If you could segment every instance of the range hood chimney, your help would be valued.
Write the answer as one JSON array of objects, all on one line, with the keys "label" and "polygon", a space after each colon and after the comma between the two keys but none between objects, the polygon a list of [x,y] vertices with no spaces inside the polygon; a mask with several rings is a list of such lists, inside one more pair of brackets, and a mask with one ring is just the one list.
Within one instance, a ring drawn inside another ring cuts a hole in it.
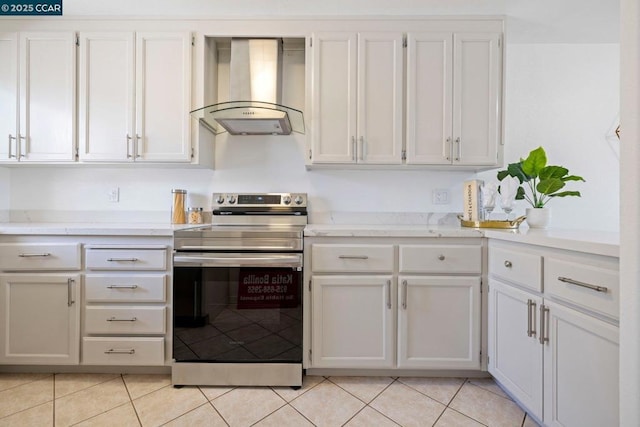
[{"label": "range hood chimney", "polygon": [[220,103],[192,111],[191,115],[216,134],[226,131],[233,135],[288,135],[293,131],[304,134],[304,119],[301,111],[281,105],[282,63],[282,39],[239,39],[233,38],[231,42],[231,51],[229,75],[229,102]]}]

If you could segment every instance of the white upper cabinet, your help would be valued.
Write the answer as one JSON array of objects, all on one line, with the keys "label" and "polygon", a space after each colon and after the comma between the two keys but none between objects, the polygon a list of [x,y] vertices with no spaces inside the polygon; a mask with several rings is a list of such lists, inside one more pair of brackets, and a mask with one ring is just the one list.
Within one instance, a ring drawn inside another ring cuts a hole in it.
[{"label": "white upper cabinet", "polygon": [[179,32],[150,32],[146,33],[117,32],[113,33],[80,33],[80,159],[84,161],[189,162],[191,158],[189,111],[191,98],[191,37],[189,33]]},{"label": "white upper cabinet", "polygon": [[0,162],[7,162],[48,162],[73,161],[75,156],[75,34],[71,32],[27,32],[23,33],[4,33],[0,35],[0,52],[3,59],[0,69],[0,128],[6,139],[0,146]]},{"label": "white upper cabinet", "polygon": [[398,164],[402,162],[403,35],[399,32],[368,32],[362,33],[332,32],[314,34],[312,48],[312,89],[311,162],[333,164],[357,163],[362,164]]},{"label": "white upper cabinet", "polygon": [[501,33],[493,32],[414,32],[407,35],[407,133],[406,150],[407,164],[441,165],[490,166],[498,164],[501,141],[502,56]]}]

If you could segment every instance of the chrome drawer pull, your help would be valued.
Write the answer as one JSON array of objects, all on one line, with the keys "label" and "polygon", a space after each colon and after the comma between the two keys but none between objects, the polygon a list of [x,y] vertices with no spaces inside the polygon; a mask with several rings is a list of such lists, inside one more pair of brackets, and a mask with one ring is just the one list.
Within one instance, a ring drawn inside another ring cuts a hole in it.
[{"label": "chrome drawer pull", "polygon": [[110,317],[112,318],[105,319],[109,322],[133,322],[137,321],[137,317],[133,317],[129,319],[119,319],[115,317]]},{"label": "chrome drawer pull", "polygon": [[387,308],[390,309],[392,308],[391,299],[391,280],[387,280],[386,282],[387,286]]},{"label": "chrome drawer pull", "polygon": [[106,354],[135,354],[135,349],[110,349],[104,352]]},{"label": "chrome drawer pull", "polygon": [[75,302],[72,295],[72,289],[73,285],[75,282],[75,280],[71,278],[70,277],[67,281],[68,293],[68,306],[71,307]]},{"label": "chrome drawer pull", "polygon": [[443,261],[445,260],[445,256],[442,254],[438,256],[438,260]]},{"label": "chrome drawer pull", "polygon": [[403,287],[402,302],[402,308],[405,309],[407,308],[407,300],[408,284],[407,280],[403,280],[402,283]]},{"label": "chrome drawer pull", "polygon": [[51,253],[21,253],[17,256],[22,257],[47,257],[51,256]]},{"label": "chrome drawer pull", "polygon": [[504,262],[504,266],[507,268],[511,268],[512,266],[512,262],[508,260],[505,260]]},{"label": "chrome drawer pull", "polygon": [[539,342],[544,345],[547,342],[549,342],[549,338],[548,329],[549,327],[548,322],[549,324],[548,317],[546,320],[544,316],[549,314],[549,308],[542,304],[540,307],[540,331]]},{"label": "chrome drawer pull", "polygon": [[138,261],[138,258],[108,258],[107,261],[112,262],[134,262]]},{"label": "chrome drawer pull", "polygon": [[139,286],[134,284],[135,285],[110,285],[106,287],[109,289],[135,289]]},{"label": "chrome drawer pull", "polygon": [[338,259],[352,259],[365,260],[369,259],[369,257],[365,255],[339,255]]},{"label": "chrome drawer pull", "polygon": [[594,285],[568,278],[564,277],[558,277],[559,281],[594,290],[594,291],[601,292],[605,293],[608,292],[608,288],[606,287]]},{"label": "chrome drawer pull", "polygon": [[536,302],[528,298],[527,303],[527,308],[528,314],[527,323],[528,321],[527,328],[527,333],[528,337],[536,337],[536,332],[534,328],[535,324],[534,315],[535,317]]}]

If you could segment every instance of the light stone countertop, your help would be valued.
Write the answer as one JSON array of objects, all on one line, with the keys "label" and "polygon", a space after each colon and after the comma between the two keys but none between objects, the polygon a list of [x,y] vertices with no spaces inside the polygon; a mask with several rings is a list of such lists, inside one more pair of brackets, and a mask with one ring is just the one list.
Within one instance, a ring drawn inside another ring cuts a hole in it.
[{"label": "light stone countertop", "polygon": [[53,222],[49,223],[40,222],[22,223],[9,223],[0,223],[0,235],[105,235],[128,236],[163,236],[172,237],[174,231],[189,228],[206,226],[206,224],[181,224],[159,223],[60,223]]},{"label": "light stone countertop", "polygon": [[619,233],[594,231],[587,230],[531,229],[524,224],[518,230],[479,229],[456,226],[416,225],[395,225],[377,224],[373,225],[343,224],[309,224],[305,230],[305,236],[310,237],[485,237],[492,239],[530,244],[607,256],[619,257]]}]

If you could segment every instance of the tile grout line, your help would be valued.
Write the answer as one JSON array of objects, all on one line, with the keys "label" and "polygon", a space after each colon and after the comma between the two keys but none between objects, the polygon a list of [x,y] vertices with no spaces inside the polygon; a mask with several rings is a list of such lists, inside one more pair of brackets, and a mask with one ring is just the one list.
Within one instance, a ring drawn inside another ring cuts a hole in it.
[{"label": "tile grout line", "polygon": [[[207,402],[220,417],[227,426],[231,426],[230,425],[220,412],[217,409],[213,403],[207,396],[202,389],[201,386],[196,386],[197,388],[205,398]],[[216,397],[217,398],[225,395],[229,393],[235,389],[236,388],[232,388],[232,389]],[[197,408],[199,408],[204,405],[202,405]]]},{"label": "tile grout line", "polygon": [[124,378],[124,374],[120,374],[121,379],[124,385],[126,391],[129,398],[129,402],[131,405],[133,409],[137,419],[140,426],[142,426],[142,422],[139,415],[130,392],[129,388],[125,379]]}]

